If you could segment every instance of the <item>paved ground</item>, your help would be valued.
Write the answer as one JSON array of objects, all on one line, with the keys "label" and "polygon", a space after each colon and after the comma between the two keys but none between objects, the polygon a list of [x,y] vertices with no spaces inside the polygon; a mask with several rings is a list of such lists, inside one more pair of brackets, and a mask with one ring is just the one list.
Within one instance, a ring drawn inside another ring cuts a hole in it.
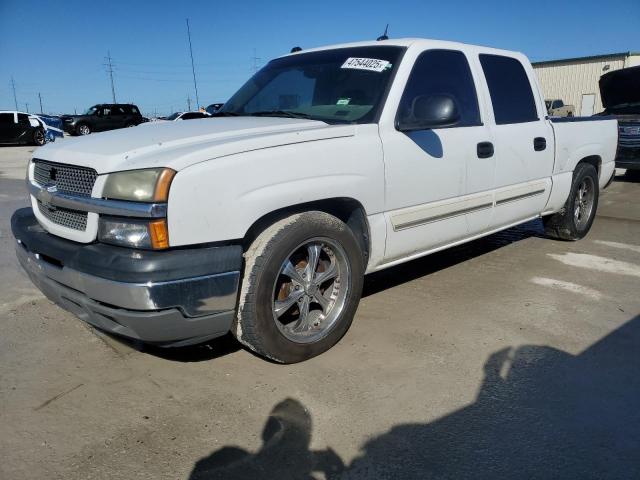
[{"label": "paved ground", "polygon": [[179,351],[139,350],[99,334],[42,298],[17,268],[8,226],[10,211],[26,203],[22,181],[28,149],[0,148],[0,473],[2,479],[58,478],[63,479],[356,478],[640,478],[640,455],[640,184],[618,179],[602,196],[598,217],[588,238],[574,244],[543,239],[538,222],[368,277],[363,301],[351,330],[335,348],[316,359],[292,367],[270,364],[242,349],[230,338]]}]

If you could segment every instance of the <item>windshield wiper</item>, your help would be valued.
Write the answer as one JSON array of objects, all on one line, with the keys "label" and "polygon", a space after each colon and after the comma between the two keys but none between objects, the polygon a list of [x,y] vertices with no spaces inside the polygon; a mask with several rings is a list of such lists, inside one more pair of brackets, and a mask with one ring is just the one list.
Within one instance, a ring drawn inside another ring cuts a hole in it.
[{"label": "windshield wiper", "polygon": [[280,117],[297,118],[308,119],[312,116],[305,113],[289,111],[281,110],[270,110],[268,111],[262,111],[252,112],[246,115],[253,116],[269,116]]}]

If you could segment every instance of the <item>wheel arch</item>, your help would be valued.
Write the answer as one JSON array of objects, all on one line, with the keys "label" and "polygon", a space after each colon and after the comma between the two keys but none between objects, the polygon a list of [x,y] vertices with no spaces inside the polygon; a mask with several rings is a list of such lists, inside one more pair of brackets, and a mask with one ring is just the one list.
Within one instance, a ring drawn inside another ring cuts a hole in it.
[{"label": "wheel arch", "polygon": [[599,155],[590,155],[583,158],[577,162],[576,166],[582,163],[585,163],[593,165],[597,172],[598,176],[599,179],[601,175],[602,159]]},{"label": "wheel arch", "polygon": [[275,210],[265,214],[252,223],[246,232],[242,241],[245,251],[262,231],[279,220],[291,215],[308,211],[320,211],[337,217],[349,227],[354,234],[361,248],[365,266],[367,265],[371,249],[370,230],[365,209],[358,200],[348,197],[335,197],[292,205]]}]

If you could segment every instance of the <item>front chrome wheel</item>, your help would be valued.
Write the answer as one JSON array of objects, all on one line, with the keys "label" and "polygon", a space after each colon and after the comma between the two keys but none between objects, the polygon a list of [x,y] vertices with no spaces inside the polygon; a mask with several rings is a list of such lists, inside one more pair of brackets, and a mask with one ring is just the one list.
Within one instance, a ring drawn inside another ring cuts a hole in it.
[{"label": "front chrome wheel", "polygon": [[280,332],[288,339],[297,343],[309,343],[318,341],[329,333],[342,313],[349,291],[351,281],[349,265],[345,251],[338,243],[328,238],[319,237],[309,240],[295,248],[286,258],[282,264],[273,288],[272,305],[273,318]]},{"label": "front chrome wheel", "polygon": [[584,228],[590,219],[594,203],[594,194],[595,188],[593,179],[587,175],[581,182],[576,193],[574,204],[574,218],[576,226],[580,230]]},{"label": "front chrome wheel", "polygon": [[91,133],[90,128],[86,125],[81,125],[78,127],[78,131],[80,135],[87,135]]}]

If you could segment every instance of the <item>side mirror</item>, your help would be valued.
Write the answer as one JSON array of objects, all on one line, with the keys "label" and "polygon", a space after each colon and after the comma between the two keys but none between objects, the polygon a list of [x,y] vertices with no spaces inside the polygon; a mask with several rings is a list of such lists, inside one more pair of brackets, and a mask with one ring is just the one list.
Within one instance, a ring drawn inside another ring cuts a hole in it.
[{"label": "side mirror", "polygon": [[421,95],[414,98],[409,111],[405,118],[399,119],[397,123],[397,129],[400,131],[412,131],[455,126],[460,120],[460,114],[455,100],[451,95],[439,94],[437,95]]}]

